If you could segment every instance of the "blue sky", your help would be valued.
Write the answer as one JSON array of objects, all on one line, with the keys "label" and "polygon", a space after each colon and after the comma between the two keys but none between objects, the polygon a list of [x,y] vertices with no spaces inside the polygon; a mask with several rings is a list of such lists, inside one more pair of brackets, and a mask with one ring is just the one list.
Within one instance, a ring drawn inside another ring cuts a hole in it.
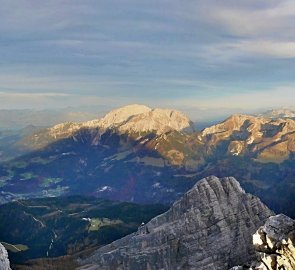
[{"label": "blue sky", "polygon": [[201,108],[205,109],[224,108],[234,108],[251,109],[271,107],[293,106],[295,99],[295,0],[289,0],[215,0],[139,0],[95,0],[52,0],[48,1],[26,0],[0,0],[0,108],[29,108],[42,109],[72,106],[119,106],[131,103],[142,103],[154,107]]}]

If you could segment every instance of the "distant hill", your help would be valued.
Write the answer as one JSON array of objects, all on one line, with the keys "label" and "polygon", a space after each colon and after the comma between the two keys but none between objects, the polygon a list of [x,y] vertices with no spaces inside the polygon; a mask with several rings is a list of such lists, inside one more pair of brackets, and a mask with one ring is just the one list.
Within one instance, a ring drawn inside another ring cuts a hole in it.
[{"label": "distant hill", "polygon": [[259,114],[260,116],[272,118],[276,119],[279,118],[295,118],[295,109],[286,109],[283,108],[279,109],[273,109],[265,112],[261,114]]}]

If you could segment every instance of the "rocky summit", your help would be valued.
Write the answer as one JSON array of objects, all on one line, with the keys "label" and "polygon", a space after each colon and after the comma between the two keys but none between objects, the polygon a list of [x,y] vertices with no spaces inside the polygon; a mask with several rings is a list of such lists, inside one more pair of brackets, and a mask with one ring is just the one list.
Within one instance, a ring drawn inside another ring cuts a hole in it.
[{"label": "rocky summit", "polygon": [[3,270],[11,270],[10,265],[9,258],[8,260],[8,255],[7,251],[1,243],[0,244],[0,269]]},{"label": "rocky summit", "polygon": [[277,269],[291,270],[295,269],[295,221],[292,219],[282,214],[270,217],[266,222],[264,226],[260,227],[253,237],[253,242],[255,249],[258,253],[258,264],[252,268],[256,270],[279,270]]},{"label": "rocky summit", "polygon": [[230,177],[220,179],[214,176],[210,176],[201,180],[191,189],[166,212],[156,217],[146,224],[139,227],[138,231],[99,249],[89,258],[80,262],[83,270],[89,269],[136,270],[143,269],[156,270],[162,269],[167,270],[185,269],[219,270],[229,269],[236,265],[240,265],[254,258],[255,254],[251,241],[252,236],[259,226],[263,225],[266,219],[273,214],[258,198],[245,192],[234,178]]},{"label": "rocky summit", "polygon": [[247,264],[233,267],[231,270],[279,270],[295,270],[295,221],[287,216],[280,214],[278,215],[269,217],[264,225],[259,228],[253,236],[253,243],[255,250],[257,254],[257,258]]}]

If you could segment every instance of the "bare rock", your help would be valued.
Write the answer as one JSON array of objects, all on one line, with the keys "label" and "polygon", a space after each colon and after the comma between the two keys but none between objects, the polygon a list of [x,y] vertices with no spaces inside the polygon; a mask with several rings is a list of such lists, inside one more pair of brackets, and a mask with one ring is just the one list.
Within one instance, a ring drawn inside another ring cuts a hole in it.
[{"label": "bare rock", "polygon": [[277,270],[281,269],[288,270],[295,270],[295,221],[292,219],[282,214],[270,217],[266,222],[264,226],[260,227],[257,231],[253,236],[253,244],[255,248],[258,253],[259,261],[260,263],[253,269],[262,270]]},{"label": "bare rock", "polygon": [[157,133],[157,134],[161,134],[171,130],[181,131],[184,130],[189,131],[193,131],[193,124],[187,116],[181,112],[175,110],[165,109],[151,109],[145,106],[139,105],[130,105],[113,111],[108,114],[102,119],[100,124],[102,128],[106,129],[108,128],[115,127],[121,132],[148,132],[153,131]]},{"label": "bare rock", "polygon": [[0,269],[3,270],[11,270],[10,265],[9,258],[8,260],[8,255],[7,251],[1,243],[0,244]]},{"label": "bare rock", "polygon": [[236,265],[242,265],[256,256],[250,238],[272,213],[258,198],[246,193],[235,179],[231,177],[219,179],[213,176],[200,181],[179,200],[165,213],[156,217],[144,226],[139,227],[138,231],[97,250],[92,256],[82,262],[79,269],[144,270],[166,270],[187,269],[218,270],[229,269]]}]

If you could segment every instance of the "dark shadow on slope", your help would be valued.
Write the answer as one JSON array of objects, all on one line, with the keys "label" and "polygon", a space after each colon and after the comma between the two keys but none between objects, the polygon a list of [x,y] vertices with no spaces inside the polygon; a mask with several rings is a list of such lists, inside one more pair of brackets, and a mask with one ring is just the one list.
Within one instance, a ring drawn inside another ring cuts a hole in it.
[{"label": "dark shadow on slope", "polygon": [[[246,190],[258,196],[269,206],[277,212],[282,212],[292,217],[295,215],[294,181],[295,169],[295,160],[293,155],[286,161],[280,164],[255,162],[251,156],[228,156],[227,149],[230,141],[225,141],[219,144],[210,153],[206,153],[206,145],[197,144],[198,133],[187,135],[177,132],[169,132],[161,137],[152,132],[147,133],[128,135],[110,131],[100,134],[97,129],[82,129],[72,137],[54,142],[44,148],[9,162],[1,164],[0,172],[2,184],[0,198],[4,201],[22,197],[33,197],[58,196],[80,194],[115,200],[132,201],[139,203],[152,203],[156,202],[170,204],[178,198],[196,183],[200,179],[209,175],[215,175],[219,177],[234,176]],[[167,155],[170,150],[179,147],[184,149],[184,153],[201,162],[188,169],[181,163],[172,164]],[[156,147],[158,140],[162,140],[158,148]]]},{"label": "dark shadow on slope", "polygon": [[[22,195],[26,197],[41,196],[59,196],[65,194],[82,194],[112,199],[145,203],[165,201],[167,203],[174,201],[175,197],[180,195],[188,189],[195,183],[195,179],[174,176],[185,173],[183,166],[172,165],[166,157],[152,147],[157,137],[156,133],[136,134],[142,136],[141,140],[136,140],[132,137],[125,134],[119,134],[110,130],[100,135],[97,130],[83,129],[76,133],[70,138],[59,140],[46,146],[46,147],[1,165],[0,174],[7,178],[6,185],[0,189],[9,197],[10,193]],[[179,181],[180,177],[185,181]]]}]

